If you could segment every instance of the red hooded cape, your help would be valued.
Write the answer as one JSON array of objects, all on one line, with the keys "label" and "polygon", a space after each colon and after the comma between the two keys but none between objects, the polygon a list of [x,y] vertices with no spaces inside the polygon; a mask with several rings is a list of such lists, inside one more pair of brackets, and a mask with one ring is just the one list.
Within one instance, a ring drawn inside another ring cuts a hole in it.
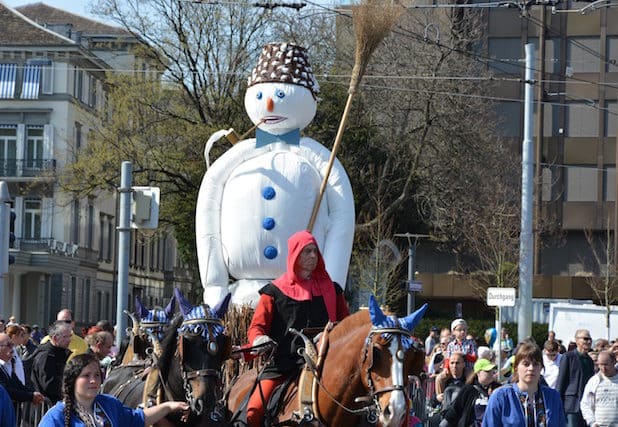
[{"label": "red hooded cape", "polygon": [[312,299],[312,295],[322,296],[329,316],[329,320],[334,321],[341,320],[337,318],[337,308],[336,293],[334,285],[326,269],[322,255],[318,248],[318,261],[316,269],[312,272],[311,279],[305,280],[298,276],[295,271],[296,262],[303,248],[312,243],[318,247],[317,242],[311,233],[307,231],[301,231],[292,235],[288,240],[288,247],[287,270],[283,275],[273,281],[274,285],[290,298],[297,301],[307,301]]}]

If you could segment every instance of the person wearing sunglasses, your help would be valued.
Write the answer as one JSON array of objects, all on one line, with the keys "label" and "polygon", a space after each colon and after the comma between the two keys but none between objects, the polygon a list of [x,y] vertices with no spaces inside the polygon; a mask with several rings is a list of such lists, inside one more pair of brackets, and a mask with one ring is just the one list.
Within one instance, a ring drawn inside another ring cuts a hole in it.
[{"label": "person wearing sunglasses", "polygon": [[[77,355],[82,354],[88,351],[89,346],[83,338],[78,335],[74,333],[75,323],[72,311],[66,308],[62,309],[58,312],[56,322],[65,323],[71,325],[71,339],[69,343],[68,348],[71,352],[68,360]],[[41,344],[46,343],[50,339],[49,335],[41,339]]]},{"label": "person wearing sunglasses", "polygon": [[585,329],[578,329],[575,334],[575,340],[576,348],[564,354],[560,363],[559,373],[556,384],[556,390],[560,393],[566,415],[567,427],[585,427],[586,423],[580,410],[580,402],[582,398],[585,385],[594,374],[594,363],[589,355],[592,345],[592,339],[589,331]]}]

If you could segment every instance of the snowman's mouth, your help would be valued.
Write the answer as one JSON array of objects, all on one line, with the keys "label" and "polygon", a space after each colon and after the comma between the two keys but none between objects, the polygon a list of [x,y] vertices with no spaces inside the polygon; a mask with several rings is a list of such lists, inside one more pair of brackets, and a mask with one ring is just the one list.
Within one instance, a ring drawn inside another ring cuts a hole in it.
[{"label": "snowman's mouth", "polygon": [[262,118],[262,123],[267,124],[273,124],[281,122],[287,120],[287,118],[286,117],[278,116],[267,116]]}]

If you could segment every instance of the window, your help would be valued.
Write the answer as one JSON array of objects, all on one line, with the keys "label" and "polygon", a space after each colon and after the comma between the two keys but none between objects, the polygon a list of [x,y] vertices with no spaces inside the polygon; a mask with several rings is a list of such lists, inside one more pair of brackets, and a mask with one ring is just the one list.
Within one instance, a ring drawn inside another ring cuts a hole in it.
[{"label": "window", "polygon": [[[545,71],[548,73],[558,74],[560,71],[561,65],[560,50],[561,40],[557,38],[551,38],[546,40],[545,45]],[[538,68],[539,51],[539,47],[538,45],[539,41],[538,37],[531,37],[527,40],[535,46],[535,60],[536,62],[533,68]]]},{"label": "window", "polygon": [[98,259],[103,261],[104,257],[105,249],[106,225],[106,217],[104,214],[100,214],[99,223],[99,244],[98,251],[99,255]]},{"label": "window", "polygon": [[[84,321],[89,322],[91,318],[90,313],[90,297],[91,285],[91,281],[90,277],[85,279],[83,294],[83,304],[81,304],[84,308]],[[96,318],[99,319],[101,318]]]},{"label": "window", "polygon": [[29,198],[24,200],[24,210],[23,235],[25,239],[41,239],[41,228],[42,206],[41,199],[31,199]]},{"label": "window", "polygon": [[15,84],[17,69],[17,64],[0,64],[0,99],[9,99],[14,98],[15,92]]},{"label": "window", "polygon": [[5,177],[13,177],[17,175],[17,126],[4,126],[0,125],[0,176]]},{"label": "window", "polygon": [[44,128],[41,126],[29,126],[26,130],[26,150],[25,169],[24,173],[27,174],[29,170],[41,170],[43,167],[44,139]]},{"label": "window", "polygon": [[566,172],[566,201],[597,201],[597,196],[598,185],[597,176],[597,169],[593,167],[575,166],[568,166]]},{"label": "window", "polygon": [[551,201],[552,191],[552,170],[548,167],[543,167],[541,174],[541,193],[542,201],[546,202]]},{"label": "window", "polygon": [[[74,313],[76,312],[76,304],[77,284],[77,278],[73,276],[71,276],[71,286],[70,303],[70,307],[69,305],[70,310]],[[76,321],[75,317],[73,320]]]},{"label": "window", "polygon": [[573,73],[596,73],[600,72],[599,63],[600,40],[599,37],[569,37],[567,40],[567,66],[571,69]]},{"label": "window", "polygon": [[604,137],[614,137],[618,136],[618,131],[617,133],[618,125],[618,101],[606,101],[606,108],[604,112],[605,116],[605,128]]},{"label": "window", "polygon": [[111,261],[112,260],[112,256],[114,245],[114,219],[113,215],[108,217],[107,228],[107,250],[106,257],[107,261]]},{"label": "window", "polygon": [[94,207],[91,203],[88,204],[87,223],[86,247],[90,249],[94,249]]},{"label": "window", "polygon": [[79,152],[82,146],[82,126],[79,122],[75,122],[75,148],[74,146],[75,152],[75,158],[77,158]]},{"label": "window", "polygon": [[74,96],[79,100],[81,100],[82,96],[83,82],[84,78],[84,74],[83,70],[77,69],[75,70],[74,91]]},{"label": "window", "polygon": [[521,106],[519,102],[498,102],[495,109],[497,117],[496,119],[498,125],[496,129],[499,135],[505,137],[520,137],[521,133]]},{"label": "window", "polygon": [[41,71],[41,65],[29,65],[25,65],[23,75],[23,81],[21,93],[21,99],[38,99],[40,83]]},{"label": "window", "polygon": [[598,137],[598,110],[589,103],[580,102],[574,103],[575,102],[567,104],[566,108],[566,136],[573,137]]},{"label": "window", "polygon": [[488,51],[490,58],[495,59],[489,62],[490,71],[492,71],[496,74],[509,74],[522,75],[525,67],[522,57],[522,47],[520,37],[515,38],[490,38],[488,42]]},{"label": "window", "polygon": [[[618,72],[618,36],[608,36],[606,40],[607,44],[607,56],[608,64],[606,64],[607,70],[609,72]],[[613,64],[608,62],[613,61]]]},{"label": "window", "polygon": [[79,244],[80,234],[80,204],[79,200],[73,200],[72,213],[71,236],[71,241],[75,244]]},{"label": "window", "polygon": [[54,88],[54,69],[53,65],[51,61],[42,67],[41,84],[41,92],[44,94],[53,94]]},{"label": "window", "polygon": [[604,200],[609,201],[616,201],[616,167],[606,167],[604,173]]}]

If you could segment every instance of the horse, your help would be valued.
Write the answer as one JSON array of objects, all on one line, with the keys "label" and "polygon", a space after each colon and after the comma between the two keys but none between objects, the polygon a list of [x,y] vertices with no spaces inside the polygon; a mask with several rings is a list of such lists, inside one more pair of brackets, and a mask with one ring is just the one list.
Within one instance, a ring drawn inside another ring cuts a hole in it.
[{"label": "horse", "polygon": [[112,371],[103,386],[103,391],[116,396],[127,406],[134,408],[142,404],[148,405],[170,400],[185,401],[189,404],[191,412],[187,418],[177,414],[168,416],[168,420],[177,425],[202,425],[204,418],[215,420],[224,418],[223,410],[216,406],[222,394],[221,373],[222,364],[230,356],[231,346],[229,337],[225,334],[222,320],[227,310],[231,297],[230,293],[213,308],[205,304],[193,306],[187,301],[179,290],[175,289],[176,298],[179,303],[181,314],[173,319],[161,342],[161,353],[151,368],[146,369],[138,374],[123,375],[121,370]]},{"label": "horse", "polygon": [[[427,304],[405,318],[385,315],[372,295],[367,310],[361,310],[349,316],[333,327],[329,333],[327,327],[320,339],[319,355],[316,363],[312,354],[305,358],[306,364],[304,370],[309,370],[312,375],[311,396],[299,396],[299,390],[306,390],[306,383],[289,388],[280,403],[277,413],[272,421],[272,425],[288,425],[347,426],[372,425],[386,427],[401,426],[406,419],[409,409],[409,400],[406,394],[409,375],[420,375],[424,366],[424,352],[420,343],[412,338],[411,331],[421,320],[427,308]],[[257,373],[255,369],[240,376],[228,393],[228,418],[233,425],[242,425],[238,420],[245,398],[256,384]],[[305,354],[311,353],[311,341],[298,332],[305,342]]]},{"label": "horse", "polygon": [[161,309],[156,307],[149,309],[144,306],[138,296],[135,297],[135,313],[124,311],[132,320],[133,327],[127,330],[128,334],[127,340],[123,342],[116,359],[114,366],[124,366],[132,364],[139,366],[141,363],[150,362],[149,351],[160,352],[160,341],[163,337],[164,330],[169,326],[174,314],[176,299],[174,294],[165,309]]}]

